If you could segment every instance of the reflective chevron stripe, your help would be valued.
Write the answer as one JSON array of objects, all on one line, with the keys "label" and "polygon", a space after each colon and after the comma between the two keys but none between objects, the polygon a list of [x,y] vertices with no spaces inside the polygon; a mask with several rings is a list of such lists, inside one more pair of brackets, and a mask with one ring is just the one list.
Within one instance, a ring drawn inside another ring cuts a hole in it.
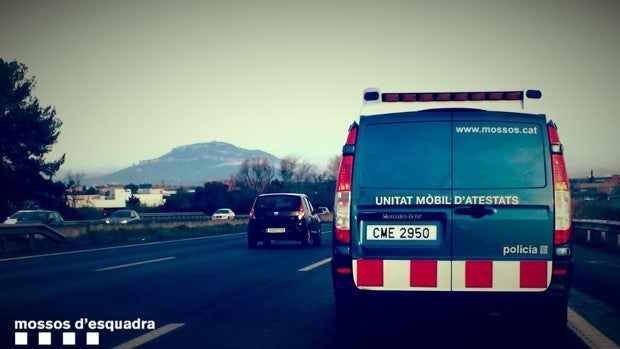
[{"label": "reflective chevron stripe", "polygon": [[378,290],[398,290],[413,291],[417,290],[438,291],[543,291],[550,285],[552,262],[543,260],[511,261],[479,261],[475,260],[465,261],[409,260],[394,260],[362,259],[353,261],[353,272],[355,283],[359,289]]}]

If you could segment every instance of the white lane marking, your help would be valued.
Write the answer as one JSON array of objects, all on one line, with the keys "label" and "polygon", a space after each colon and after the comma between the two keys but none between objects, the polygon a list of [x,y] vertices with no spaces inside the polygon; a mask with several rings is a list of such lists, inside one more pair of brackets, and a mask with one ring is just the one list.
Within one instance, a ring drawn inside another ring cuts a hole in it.
[{"label": "white lane marking", "polygon": [[155,339],[167,333],[177,329],[185,325],[184,323],[171,323],[136,338],[122,344],[113,348],[114,349],[130,349],[135,348],[146,343]]},{"label": "white lane marking", "polygon": [[298,270],[298,271],[303,272],[311,270],[318,267],[331,261],[331,257],[325,259],[310,265]]},{"label": "white lane marking", "polygon": [[134,266],[146,264],[159,262],[174,259],[177,257],[165,257],[167,258],[163,258],[132,263],[114,266],[97,269],[93,270],[97,272],[117,269]]},{"label": "white lane marking", "polygon": [[593,326],[586,320],[578,314],[572,309],[568,307],[568,328],[574,333],[591,349],[616,349],[620,348],[617,344],[607,337]]},{"label": "white lane marking", "polygon": [[93,252],[109,250],[129,248],[139,247],[180,242],[197,240],[217,238],[239,235],[244,235],[247,233],[243,232],[244,233],[239,233],[218,235],[174,240],[145,243],[140,244],[130,245],[117,246],[83,250],[63,252],[35,255],[26,256],[0,259],[0,262],[19,260],[39,258],[64,255],[85,253],[89,252]]}]

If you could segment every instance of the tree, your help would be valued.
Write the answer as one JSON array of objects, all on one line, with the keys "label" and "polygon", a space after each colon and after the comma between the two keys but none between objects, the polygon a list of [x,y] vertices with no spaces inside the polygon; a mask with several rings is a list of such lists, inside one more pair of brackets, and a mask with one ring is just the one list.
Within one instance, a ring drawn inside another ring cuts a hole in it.
[{"label": "tree", "polygon": [[274,178],[275,172],[274,166],[265,158],[250,158],[243,161],[237,174],[234,175],[234,180],[241,186],[243,186],[258,194],[263,193],[264,191]]},{"label": "tree", "polygon": [[307,162],[303,162],[297,166],[297,170],[294,175],[293,180],[298,183],[311,183],[316,182],[318,175],[318,170],[316,166]]},{"label": "tree", "polygon": [[296,169],[299,162],[299,158],[294,156],[287,156],[282,158],[280,162],[280,174],[283,182],[286,184],[290,182],[295,174]]},{"label": "tree", "polygon": [[140,210],[141,206],[141,203],[139,199],[132,194],[126,201],[126,206],[128,209],[139,210]]},{"label": "tree", "polygon": [[65,184],[66,192],[71,192],[66,196],[68,197],[67,202],[70,208],[77,208],[77,195],[83,192],[83,187],[82,182],[86,174],[77,172],[75,173],[72,171],[68,171],[65,175]]},{"label": "tree", "polygon": [[229,196],[228,194],[229,188],[226,184],[219,182],[206,182],[202,188],[196,188],[195,195],[196,206],[202,211],[209,215],[219,208],[229,206]]},{"label": "tree", "polygon": [[164,205],[165,211],[170,212],[187,212],[195,210],[192,205],[192,199],[195,195],[193,193],[189,193],[186,189],[180,188],[177,193],[169,197],[166,201]]},{"label": "tree", "polygon": [[139,187],[138,185],[131,183],[129,184],[124,186],[124,189],[128,189],[131,190],[132,195],[138,193]]},{"label": "tree", "polygon": [[66,159],[64,155],[54,161],[47,162],[45,156],[57,141],[62,123],[56,116],[56,110],[50,106],[44,107],[40,106],[38,99],[32,95],[36,82],[36,78],[27,76],[27,67],[23,64],[15,61],[9,62],[0,59],[0,189],[2,195],[0,201],[0,215],[4,216],[18,209],[30,207],[44,206],[51,209],[58,209],[64,206],[64,184],[52,179]]},{"label": "tree", "polygon": [[329,160],[325,174],[326,174],[327,180],[333,180],[337,179],[339,170],[340,164],[342,157],[341,155],[338,155],[334,156]]}]

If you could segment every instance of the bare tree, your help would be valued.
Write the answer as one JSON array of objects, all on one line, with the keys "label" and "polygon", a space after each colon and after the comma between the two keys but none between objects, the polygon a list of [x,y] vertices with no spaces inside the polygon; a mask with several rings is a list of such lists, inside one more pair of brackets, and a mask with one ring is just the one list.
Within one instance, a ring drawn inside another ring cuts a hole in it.
[{"label": "bare tree", "polygon": [[244,186],[258,193],[264,192],[265,188],[270,184],[274,177],[275,173],[275,167],[265,158],[250,158],[243,161],[237,174],[234,176],[234,180]]},{"label": "bare tree", "polygon": [[67,196],[67,203],[69,207],[76,208],[77,205],[76,194],[82,192],[83,186],[82,182],[85,176],[85,173],[68,171],[65,176],[65,186],[68,192],[71,192]]},{"label": "bare tree", "polygon": [[282,158],[280,162],[280,174],[284,183],[288,183],[291,182],[297,168],[299,162],[299,158],[295,156],[287,156]]},{"label": "bare tree", "polygon": [[85,173],[79,172],[67,171],[65,175],[65,185],[68,191],[75,193],[76,192],[81,192],[83,186],[82,182],[85,176]]},{"label": "bare tree", "polygon": [[307,162],[302,162],[304,163],[299,164],[296,172],[294,176],[294,181],[299,183],[310,182],[316,182],[318,172],[318,168],[314,165]]},{"label": "bare tree", "polygon": [[337,179],[339,171],[340,164],[342,157],[341,155],[336,155],[331,158],[328,163],[325,174],[327,180],[333,180]]}]

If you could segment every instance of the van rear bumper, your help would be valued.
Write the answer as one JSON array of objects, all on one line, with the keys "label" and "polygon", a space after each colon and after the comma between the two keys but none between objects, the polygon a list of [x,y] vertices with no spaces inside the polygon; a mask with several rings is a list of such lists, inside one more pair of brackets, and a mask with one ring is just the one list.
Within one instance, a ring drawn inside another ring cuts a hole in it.
[{"label": "van rear bumper", "polygon": [[360,290],[353,283],[351,275],[333,275],[333,285],[336,302],[349,308],[355,308],[359,311],[365,312],[362,308],[369,306],[381,309],[407,310],[429,314],[448,314],[453,317],[460,314],[468,317],[477,315],[484,316],[493,315],[528,316],[545,314],[550,311],[555,312],[566,308],[570,294],[570,285],[559,283],[552,283],[546,291],[540,292],[472,292],[440,291],[390,291]]}]

